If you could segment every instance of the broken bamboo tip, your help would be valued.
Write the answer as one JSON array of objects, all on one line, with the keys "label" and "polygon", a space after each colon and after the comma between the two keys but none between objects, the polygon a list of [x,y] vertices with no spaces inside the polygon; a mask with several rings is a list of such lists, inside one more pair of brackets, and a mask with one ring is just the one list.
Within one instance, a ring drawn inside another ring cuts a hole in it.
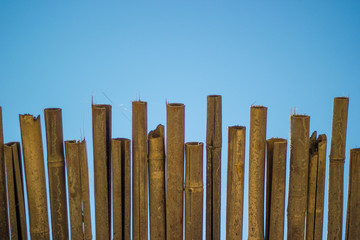
[{"label": "broken bamboo tip", "polygon": [[156,129],[149,132],[149,139],[162,137],[163,139],[164,137],[164,126],[165,125],[159,124]]}]

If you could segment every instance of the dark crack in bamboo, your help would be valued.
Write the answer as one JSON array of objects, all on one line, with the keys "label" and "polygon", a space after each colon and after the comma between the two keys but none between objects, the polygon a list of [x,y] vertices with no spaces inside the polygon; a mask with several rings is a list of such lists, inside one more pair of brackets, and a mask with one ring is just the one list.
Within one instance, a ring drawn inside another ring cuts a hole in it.
[{"label": "dark crack in bamboo", "polygon": [[49,187],[51,212],[52,228],[52,236],[54,240],[60,239],[59,240],[68,238],[67,209],[66,197],[65,170],[63,138],[62,115],[62,110],[59,108],[50,108],[44,110],[46,131],[47,152],[48,172]]},{"label": "dark crack in bamboo", "polygon": [[228,128],[228,155],[227,178],[227,187],[226,230],[226,236],[227,240],[235,240],[242,239],[243,215],[244,191],[245,159],[245,142],[246,128],[242,126],[232,126]]},{"label": "dark crack in bamboo", "polygon": [[289,188],[289,194],[287,214],[287,239],[303,240],[305,236],[305,226],[307,206],[308,175],[309,155],[309,137],[310,117],[305,115],[291,115],[290,148],[290,165]]},{"label": "dark crack in bamboo", "polygon": [[360,148],[355,149],[350,149],[350,156],[349,189],[348,193],[347,214],[346,228],[345,239],[347,240],[358,239],[360,235],[360,204],[359,206],[360,200]]},{"label": "dark crack in bamboo", "polygon": [[26,181],[30,226],[30,231],[31,239],[41,240],[49,239],[49,228],[47,206],[47,196],[46,191],[44,161],[41,130],[40,121],[40,116],[36,117],[27,114],[19,116],[20,122],[22,145],[24,161]]},{"label": "dark crack in bamboo", "polygon": [[149,195],[150,217],[150,239],[159,240],[166,239],[166,221],[165,214],[166,216],[165,203],[165,158],[164,135],[164,126],[160,124],[157,128],[149,133],[148,138],[149,164]]},{"label": "dark crack in bamboo", "polygon": [[166,141],[166,182],[167,189],[166,192],[166,231],[168,232],[167,237],[168,240],[183,240],[183,196],[184,174],[184,154],[185,108],[185,104],[174,103],[166,104],[167,116]]},{"label": "dark crack in bamboo", "polygon": [[134,101],[132,104],[132,122],[133,164],[133,240],[146,240],[148,237],[148,200],[147,202],[148,194],[148,174],[147,147],[147,103],[142,101]]},{"label": "dark crack in bamboo", "polygon": [[286,165],[287,143],[287,139],[277,138],[273,138],[268,140],[267,141],[267,169],[266,192],[266,212],[265,239],[274,240],[280,240],[284,238],[285,199],[286,175]]},{"label": "dark crack in bamboo", "polygon": [[111,192],[111,183],[108,182],[111,180],[110,156],[111,150],[110,144],[111,138],[111,105],[92,105],[92,116],[93,138],[94,169],[94,177],[95,199],[96,239],[110,239],[111,233]]},{"label": "dark crack in bamboo", "polygon": [[203,143],[197,142],[190,142],[185,144],[186,165],[185,178],[185,240],[202,240],[203,220]]},{"label": "dark crack in bamboo", "polygon": [[348,111],[349,98],[344,97],[334,98],[331,145],[330,155],[329,174],[328,206],[328,239],[342,239],[343,205],[343,189],[344,171],[345,153],[346,135]]},{"label": "dark crack in bamboo", "polygon": [[262,106],[252,106],[250,112],[250,134],[249,167],[249,207],[248,218],[249,222],[248,237],[249,240],[256,239],[256,240],[264,238],[264,190],[265,178],[265,158],[266,136],[267,108]]},{"label": "dark crack in bamboo", "polygon": [[206,156],[207,160],[206,165],[207,168],[206,175],[206,240],[220,240],[220,226],[221,192],[221,157],[222,135],[222,112],[221,95],[211,95],[207,97],[207,120],[206,143]]}]

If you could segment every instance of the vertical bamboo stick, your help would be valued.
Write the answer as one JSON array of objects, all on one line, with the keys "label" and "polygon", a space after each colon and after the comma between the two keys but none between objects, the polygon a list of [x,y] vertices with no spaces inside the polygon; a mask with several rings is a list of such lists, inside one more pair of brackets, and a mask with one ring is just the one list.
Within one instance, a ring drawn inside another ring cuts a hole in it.
[{"label": "vertical bamboo stick", "polygon": [[94,164],[94,176],[95,198],[96,232],[96,239],[110,239],[111,233],[111,207],[109,207],[111,203],[111,187],[109,184],[109,179],[111,179],[111,173],[109,176],[110,166],[110,154],[111,124],[111,105],[92,105],[93,144]]},{"label": "vertical bamboo stick", "polygon": [[66,162],[67,167],[68,185],[69,203],[70,215],[71,239],[75,240],[78,239],[83,239],[82,220],[81,192],[81,177],[79,149],[79,143],[75,141],[65,141]]},{"label": "vertical bamboo stick", "polygon": [[328,218],[328,239],[342,239],[343,200],[343,177],[344,173],[345,151],[346,135],[347,123],[348,109],[349,99],[345,97],[334,98],[333,116],[331,145],[329,177]]},{"label": "vertical bamboo stick", "polygon": [[123,207],[123,220],[122,218],[123,226],[123,239],[126,240],[130,240],[130,229],[131,221],[130,223],[131,209],[131,173],[130,162],[131,156],[130,158],[131,152],[131,143],[130,139],[121,138],[122,160],[122,164],[123,188],[123,195],[122,199]]},{"label": "vertical bamboo stick", "polygon": [[156,129],[150,132],[148,136],[149,160],[149,194],[150,216],[150,239],[159,240],[166,239],[166,221],[165,217],[166,213],[165,208],[165,163],[164,130],[164,126],[159,124]]},{"label": "vertical bamboo stick", "polygon": [[47,207],[47,198],[45,180],[44,162],[42,141],[40,121],[40,116],[36,117],[36,118],[31,115],[19,115],[20,123],[22,144],[26,179],[30,225],[30,231],[31,239],[35,239],[40,240],[45,239],[49,239],[49,229]]},{"label": "vertical bamboo stick", "polygon": [[285,202],[286,169],[287,140],[279,138],[273,138],[267,141],[267,189],[266,220],[266,234],[265,239],[275,240],[279,240],[283,239],[284,233],[284,224]]},{"label": "vertical bamboo stick", "polygon": [[80,166],[80,170],[81,194],[82,208],[83,224],[84,240],[91,240],[92,238],[91,223],[90,204],[89,197],[90,197],[89,190],[89,184],[88,165],[87,152],[86,147],[86,143],[85,139],[79,142],[79,150]]},{"label": "vertical bamboo stick", "polygon": [[203,143],[195,142],[190,142],[185,144],[186,162],[185,192],[185,240],[202,240],[203,218]]},{"label": "vertical bamboo stick", "polygon": [[6,185],[5,161],[4,156],[4,144],[3,135],[2,114],[2,109],[0,106],[0,236],[3,236],[4,240],[9,239],[10,239],[9,225],[8,218],[7,196]]},{"label": "vertical bamboo stick", "polygon": [[355,149],[350,149],[350,164],[349,185],[347,211],[346,232],[345,239],[348,240],[354,239],[358,239],[360,235],[360,208],[359,204],[360,200],[360,148]]},{"label": "vertical bamboo stick", "polygon": [[262,106],[252,106],[250,113],[250,140],[249,163],[249,224],[248,239],[264,239],[264,204],[265,160],[266,132],[267,108]]},{"label": "vertical bamboo stick", "polygon": [[220,217],[221,195],[221,157],[222,135],[222,122],[221,95],[211,95],[207,97],[207,121],[206,144],[207,164],[206,181],[206,240],[220,240]]},{"label": "vertical bamboo stick", "polygon": [[288,219],[287,239],[292,239],[296,240],[299,239],[303,240],[305,235],[305,221],[307,206],[307,195],[308,175],[309,153],[309,133],[310,117],[305,115],[291,115],[291,126],[290,157],[290,168],[289,191],[289,196],[287,213]]},{"label": "vertical bamboo stick", "polygon": [[140,101],[134,101],[132,104],[132,119],[133,157],[133,240],[146,240],[148,236],[148,217],[147,210],[148,212],[147,189],[148,184],[147,180],[148,178],[147,159],[147,103]]},{"label": "vertical bamboo stick", "polygon": [[244,185],[244,176],[245,172],[244,168],[245,164],[245,140],[246,128],[241,126],[233,126],[228,128],[228,156],[227,179],[227,205],[226,236],[227,240],[235,240],[242,239],[243,215]]},{"label": "vertical bamboo stick", "polygon": [[52,235],[54,240],[68,238],[67,209],[65,179],[65,165],[64,158],[63,139],[62,116],[62,110],[59,108],[50,108],[44,110],[46,130],[47,150],[48,172],[49,183],[50,201],[52,225]]},{"label": "vertical bamboo stick", "polygon": [[184,173],[184,150],[185,108],[184,104],[171,103],[166,105],[167,113],[166,145],[166,155],[167,159],[166,164],[166,184],[167,188],[166,195],[166,219],[167,223],[166,230],[168,232],[167,237],[168,240],[183,240],[183,195]]}]

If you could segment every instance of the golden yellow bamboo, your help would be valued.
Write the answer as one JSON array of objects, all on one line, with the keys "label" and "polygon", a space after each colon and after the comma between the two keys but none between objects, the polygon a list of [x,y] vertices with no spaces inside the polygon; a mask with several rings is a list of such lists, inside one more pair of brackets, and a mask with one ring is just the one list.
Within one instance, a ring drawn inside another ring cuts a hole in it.
[{"label": "golden yellow bamboo", "polygon": [[165,206],[165,158],[164,135],[164,126],[159,124],[156,129],[150,132],[148,136],[149,160],[149,195],[150,217],[150,239],[158,239],[159,240],[166,239],[166,221],[165,217],[166,213]]},{"label": "golden yellow bamboo", "polygon": [[241,126],[233,126],[228,128],[228,155],[227,178],[227,192],[226,227],[226,236],[227,240],[235,240],[242,239],[243,215],[244,190],[245,160],[245,142],[246,128]]},{"label": "golden yellow bamboo", "polygon": [[65,141],[66,163],[67,167],[68,189],[69,203],[70,215],[70,219],[71,239],[75,240],[79,239],[83,239],[82,219],[81,192],[82,194],[81,183],[81,177],[79,147],[79,142],[73,141]]},{"label": "golden yellow bamboo", "polygon": [[111,184],[109,184],[109,180],[111,180],[111,174],[109,174],[110,168],[110,156],[111,150],[110,146],[111,134],[111,105],[92,105],[92,111],[93,143],[94,165],[94,177],[95,199],[96,239],[110,239],[111,233],[111,192]]},{"label": "golden yellow bamboo", "polygon": [[7,197],[6,186],[6,180],[4,152],[3,128],[2,121],[2,109],[0,106],[0,236],[3,236],[4,240],[9,239],[10,239],[10,235],[8,217]]},{"label": "golden yellow bamboo", "polygon": [[266,230],[265,239],[274,240],[279,240],[283,239],[284,233],[284,225],[285,203],[286,170],[287,139],[273,138],[268,140],[267,141],[267,174],[266,209]]},{"label": "golden yellow bamboo", "polygon": [[133,101],[132,104],[132,127],[133,149],[133,240],[146,240],[148,237],[148,203],[147,199],[148,189],[148,181],[147,150],[147,103],[142,101]]},{"label": "golden yellow bamboo", "polygon": [[347,215],[346,228],[345,239],[347,240],[358,239],[360,235],[360,205],[359,207],[360,199],[360,148],[355,149],[350,149],[350,162],[349,185],[348,197],[347,210]]},{"label": "golden yellow bamboo", "polygon": [[207,97],[207,121],[206,144],[207,165],[206,180],[206,240],[220,240],[220,217],[221,195],[221,157],[222,135],[222,114],[221,95],[211,95]]},{"label": "golden yellow bamboo", "polygon": [[131,213],[131,167],[130,169],[131,160],[130,162],[131,156],[131,143],[130,139],[122,138],[121,140],[122,160],[123,190],[123,196],[122,200],[123,206],[123,239],[126,240],[130,240],[130,227],[131,223],[130,219]]},{"label": "golden yellow bamboo", "polygon": [[203,218],[203,143],[195,142],[190,142],[185,144],[186,163],[186,167],[185,188],[185,240],[202,240]]},{"label": "golden yellow bamboo", "polygon": [[267,108],[262,106],[252,106],[250,113],[250,128],[249,173],[249,207],[248,218],[249,222],[248,235],[248,240],[256,239],[256,240],[264,238],[264,200],[265,166],[265,157],[266,135]]},{"label": "golden yellow bamboo", "polygon": [[343,183],[344,173],[345,151],[346,136],[347,122],[349,98],[343,97],[334,98],[332,130],[330,157],[329,177],[328,208],[328,239],[342,239],[342,231],[343,209]]},{"label": "golden yellow bamboo", "polygon": [[31,239],[43,240],[44,239],[49,239],[49,230],[47,206],[47,198],[45,180],[45,175],[43,151],[41,130],[40,121],[40,116],[36,117],[26,114],[26,115],[19,115],[20,123],[22,144],[26,179],[28,204],[30,224],[30,231]]},{"label": "golden yellow bamboo", "polygon": [[168,232],[167,237],[168,240],[183,240],[183,195],[184,173],[184,140],[185,118],[185,104],[174,103],[166,105],[167,113],[166,145],[166,174],[167,172],[166,181],[167,188],[166,193],[166,231]]},{"label": "golden yellow bamboo", "polygon": [[310,117],[305,115],[291,115],[290,150],[290,166],[289,189],[289,196],[287,214],[288,226],[287,233],[287,239],[292,239],[296,240],[299,239],[303,240],[305,236],[305,225],[307,206],[308,175],[309,153],[309,133]]},{"label": "golden yellow bamboo", "polygon": [[60,239],[59,240],[68,238],[67,209],[65,179],[65,167],[64,156],[63,139],[62,116],[62,110],[59,108],[49,108],[44,110],[46,130],[47,151],[48,171],[50,202],[52,226],[52,235],[54,240]]}]

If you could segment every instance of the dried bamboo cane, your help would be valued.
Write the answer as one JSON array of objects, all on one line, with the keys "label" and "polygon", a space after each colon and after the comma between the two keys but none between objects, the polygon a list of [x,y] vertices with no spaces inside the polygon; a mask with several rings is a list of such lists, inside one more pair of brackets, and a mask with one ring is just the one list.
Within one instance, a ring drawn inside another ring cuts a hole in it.
[{"label": "dried bamboo cane", "polygon": [[203,143],[195,142],[190,142],[185,144],[186,164],[185,191],[185,240],[202,240],[203,218]]},{"label": "dried bamboo cane", "polygon": [[266,218],[266,234],[265,239],[276,240],[283,239],[284,233],[284,224],[285,202],[286,169],[287,140],[279,138],[273,138],[267,141],[267,191]]},{"label": "dried bamboo cane", "polygon": [[148,136],[149,160],[149,194],[150,216],[150,239],[166,239],[166,221],[165,217],[166,213],[165,208],[165,163],[164,130],[164,125],[158,125],[156,129],[150,132]]},{"label": "dried bamboo cane", "polygon": [[10,239],[10,235],[8,217],[7,197],[6,184],[6,180],[4,152],[3,130],[2,121],[2,109],[0,106],[0,236],[1,236],[5,239],[3,240]]},{"label": "dried bamboo cane", "polygon": [[248,239],[264,239],[264,200],[265,166],[265,158],[266,134],[267,108],[262,106],[252,106],[250,113],[250,140],[249,163],[249,220]]},{"label": "dried bamboo cane", "polygon": [[147,199],[148,189],[147,191],[148,184],[147,179],[148,181],[147,156],[147,103],[140,101],[134,101],[132,104],[132,118],[133,158],[133,240],[146,240],[148,237],[148,203]]},{"label": "dried bamboo cane", "polygon": [[348,109],[349,99],[344,97],[334,98],[332,133],[331,144],[329,176],[328,209],[328,239],[341,239],[342,237],[343,202],[343,185],[345,154],[346,132],[347,127],[347,123]]},{"label": "dried bamboo cane", "polygon": [[242,239],[243,215],[244,189],[244,176],[245,172],[244,168],[245,164],[245,140],[246,128],[241,126],[233,126],[228,128],[228,152],[227,185],[227,205],[226,236],[227,240],[235,240]]},{"label": "dried bamboo cane", "polygon": [[131,213],[131,167],[130,169],[131,160],[130,162],[131,156],[131,143],[130,139],[121,138],[122,162],[122,171],[123,181],[122,179],[123,185],[123,194],[122,198],[123,208],[123,220],[122,218],[123,226],[123,237],[122,239],[126,240],[130,240],[130,227],[131,223],[130,219]]},{"label": "dried bamboo cane", "polygon": [[65,165],[64,158],[63,139],[62,116],[62,112],[60,108],[51,108],[44,110],[46,130],[47,150],[48,172],[50,199],[51,213],[52,227],[52,235],[54,240],[60,239],[59,240],[68,238],[67,209],[65,179]]},{"label": "dried bamboo cane", "polygon": [[307,197],[308,175],[309,153],[309,133],[310,117],[305,115],[291,115],[291,126],[290,157],[290,167],[289,190],[289,196],[287,213],[288,219],[287,239],[292,239],[296,240],[299,239],[303,240],[305,235],[305,220],[307,208]]},{"label": "dried bamboo cane", "polygon": [[22,144],[26,179],[28,204],[30,224],[30,231],[31,239],[35,239],[40,240],[45,239],[49,239],[49,230],[47,206],[47,198],[45,180],[45,175],[43,151],[40,121],[40,116],[36,117],[36,118],[31,115],[19,115],[20,123]]},{"label": "dried bamboo cane", "polygon": [[69,203],[70,215],[71,239],[75,240],[79,239],[83,239],[82,218],[81,193],[82,193],[81,188],[81,177],[79,147],[80,142],[72,141],[65,141],[66,163],[67,167],[68,187]]},{"label": "dried bamboo cane", "polygon": [[111,105],[92,105],[92,112],[93,142],[94,166],[94,178],[95,198],[96,232],[96,239],[110,239],[111,233],[111,192],[111,186],[108,181],[111,180],[111,174],[108,173],[111,171],[110,164],[110,160],[111,121]]},{"label": "dried bamboo cane", "polygon": [[359,220],[360,213],[360,209],[359,205],[360,199],[360,148],[355,149],[350,149],[350,164],[349,185],[347,211],[346,234],[346,240],[358,239],[360,235],[360,218]]},{"label": "dried bamboo cane", "polygon": [[167,112],[166,146],[166,182],[166,219],[167,223],[166,224],[167,238],[169,240],[183,240],[183,195],[184,173],[184,146],[185,112],[185,108],[184,104],[173,103],[166,106]]},{"label": "dried bamboo cane", "polygon": [[[11,169],[11,165],[12,163],[13,169],[14,187],[15,201],[15,205],[16,211],[18,238],[11,238],[14,239],[27,239],[26,215],[25,210],[24,195],[23,182],[22,177],[23,173],[21,163],[21,157],[20,142],[13,142],[7,144],[8,151],[11,151],[11,158],[12,162],[6,165]],[[10,173],[7,177],[9,178]],[[9,183],[11,181],[8,181],[8,185]],[[11,230],[12,234],[13,236],[13,232]],[[9,169],[6,170],[9,171]],[[10,228],[13,229],[15,228]]]},{"label": "dried bamboo cane", "polygon": [[87,152],[86,147],[86,143],[85,139],[81,141],[80,141],[78,145],[79,149],[80,167],[80,171],[81,175],[80,174],[81,190],[82,211],[83,219],[83,224],[84,240],[91,240],[92,238],[91,224],[90,203],[89,196],[90,198],[89,189],[89,184],[88,165]]}]

